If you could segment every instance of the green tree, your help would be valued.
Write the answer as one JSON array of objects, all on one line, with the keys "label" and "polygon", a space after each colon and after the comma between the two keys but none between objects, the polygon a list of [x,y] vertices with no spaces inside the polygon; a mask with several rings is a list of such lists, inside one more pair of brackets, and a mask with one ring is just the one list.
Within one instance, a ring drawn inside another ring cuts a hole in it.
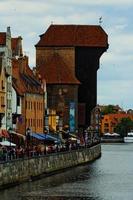
[{"label": "green tree", "polygon": [[114,111],[114,106],[113,105],[109,105],[105,107],[102,112],[103,115],[112,113],[116,113],[115,109]]},{"label": "green tree", "polygon": [[117,124],[116,129],[115,129],[117,133],[118,133],[123,137],[127,136],[127,133],[133,130],[133,121],[129,118],[122,118],[120,122]]}]

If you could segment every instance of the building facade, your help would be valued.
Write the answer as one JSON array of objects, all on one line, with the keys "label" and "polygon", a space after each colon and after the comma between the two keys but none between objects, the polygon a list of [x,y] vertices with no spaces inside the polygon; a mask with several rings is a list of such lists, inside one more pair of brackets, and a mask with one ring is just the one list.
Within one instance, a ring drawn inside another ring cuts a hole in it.
[{"label": "building facade", "polygon": [[133,114],[121,113],[118,113],[114,114],[107,114],[102,117],[101,124],[101,134],[104,135],[106,133],[111,133],[111,134],[115,132],[115,129],[117,125],[120,121],[122,118],[130,118],[133,122]]},{"label": "building facade", "polygon": [[[90,114],[92,109],[96,106],[97,98],[97,71],[99,67],[99,60],[101,56],[106,50],[108,47],[108,37],[104,30],[100,26],[78,25],[51,25],[44,34],[40,35],[40,39],[36,46],[36,65],[41,74],[43,69],[46,74],[45,63],[55,53],[59,55],[67,67],[68,71],[70,71],[73,76],[82,84],[79,85],[77,97],[78,96],[77,101],[84,110],[82,113],[83,116],[81,122],[79,117],[78,126],[82,126],[84,127],[90,125]],[[77,117],[81,114],[77,112]],[[58,74],[58,67],[56,72]]]},{"label": "building facade", "polygon": [[5,89],[6,85],[6,79],[4,67],[3,62],[4,58],[2,57],[4,57],[4,53],[0,53],[0,128],[2,129],[6,129],[6,87]]},{"label": "building facade", "polygon": [[18,111],[13,113],[14,117],[14,120],[16,116],[16,129],[15,131],[24,135],[26,134],[27,127],[28,128],[30,128],[31,132],[38,133],[43,133],[44,131],[44,91],[41,84],[38,79],[34,76],[33,72],[29,67],[28,62],[28,58],[27,56],[23,56],[18,58],[13,58],[12,62],[13,70],[13,86],[15,91],[14,96],[14,98],[16,98],[15,102],[16,102],[18,110],[16,110]]},{"label": "building facade", "polygon": [[0,35],[0,53],[4,54],[3,55],[2,60],[2,65],[4,70],[5,76],[5,78],[3,81],[3,84],[5,79],[5,81],[5,114],[3,119],[2,120],[3,127],[8,130],[11,126],[12,128],[12,106],[11,108],[12,102],[12,58],[11,41],[11,34],[10,27],[7,27],[7,31],[5,32],[1,32]]},{"label": "building facade", "polygon": [[[43,68],[43,64],[41,67],[37,68],[38,73],[42,76],[41,77],[46,79],[47,104],[46,113],[47,113],[48,121],[48,126],[55,130],[59,129],[60,131],[65,125],[70,126],[71,131],[73,132],[77,127],[77,120],[78,94],[78,87],[80,83],[76,78],[62,58],[57,52],[52,51],[49,55],[49,52],[44,65],[44,70]],[[73,114],[72,115],[72,111],[73,109]],[[47,112],[48,109],[48,114]],[[71,115],[71,120],[70,118]],[[73,104],[73,108],[72,107]]]}]

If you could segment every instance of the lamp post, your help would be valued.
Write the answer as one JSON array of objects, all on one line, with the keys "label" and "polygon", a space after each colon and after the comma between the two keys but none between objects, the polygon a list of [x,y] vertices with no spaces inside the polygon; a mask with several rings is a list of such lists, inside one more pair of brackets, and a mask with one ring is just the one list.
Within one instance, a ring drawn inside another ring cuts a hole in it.
[{"label": "lamp post", "polygon": [[26,130],[26,135],[27,149],[27,154],[29,158],[29,147],[30,137],[31,129],[28,127]]},{"label": "lamp post", "polygon": [[47,150],[46,143],[46,139],[47,129],[44,130],[45,138],[44,142],[45,148],[45,154],[47,154]]},{"label": "lamp post", "polygon": [[8,130],[10,142],[10,148],[9,155],[11,161],[11,137],[12,129],[11,126]]}]

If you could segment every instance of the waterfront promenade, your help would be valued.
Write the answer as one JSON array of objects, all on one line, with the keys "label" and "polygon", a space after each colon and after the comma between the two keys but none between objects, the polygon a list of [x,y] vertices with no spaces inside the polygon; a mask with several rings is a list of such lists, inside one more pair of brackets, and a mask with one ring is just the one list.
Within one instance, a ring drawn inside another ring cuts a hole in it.
[{"label": "waterfront promenade", "polygon": [[52,198],[60,200],[93,200],[132,200],[133,194],[132,186],[133,184],[132,174],[133,158],[133,144],[126,144],[124,143],[118,144],[102,144],[102,156],[94,162],[88,163],[85,165],[74,167],[60,173],[31,182],[26,182],[20,185],[13,187],[9,189],[0,191],[0,199],[5,200],[20,200],[24,199],[24,200],[28,199],[32,200],[45,199],[45,197],[49,197],[49,200],[53,199]]},{"label": "waterfront promenade", "polygon": [[94,160],[100,156],[101,154],[101,146],[99,142],[98,140],[98,142],[94,144],[94,142],[92,146],[87,146],[80,148],[70,149],[66,151],[62,151],[44,155],[36,155],[29,157],[24,157],[17,159],[10,160],[1,162],[0,165],[0,171],[1,169],[0,178],[0,189],[10,186],[18,184],[24,181],[32,180],[37,177],[44,176],[46,176],[52,173],[56,173],[61,170],[83,164]]}]

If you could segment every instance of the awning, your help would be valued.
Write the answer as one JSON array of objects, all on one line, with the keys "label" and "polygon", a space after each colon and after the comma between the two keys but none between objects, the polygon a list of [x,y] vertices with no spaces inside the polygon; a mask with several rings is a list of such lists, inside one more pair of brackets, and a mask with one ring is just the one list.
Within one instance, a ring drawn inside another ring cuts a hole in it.
[{"label": "awning", "polygon": [[14,131],[11,131],[11,134],[18,135],[16,136],[21,137],[25,140],[26,137],[23,135]]},{"label": "awning", "polygon": [[45,138],[44,138],[38,134],[36,133],[31,133],[30,136],[40,140],[45,140]]},{"label": "awning", "polygon": [[15,146],[17,145],[13,143],[8,141],[4,141],[0,142],[0,144],[3,146]]},{"label": "awning", "polygon": [[38,133],[31,133],[30,136],[40,140],[47,141],[52,141],[56,143],[57,142],[58,143],[59,142],[60,144],[61,140],[57,137],[55,137],[50,134]]},{"label": "awning", "polygon": [[5,129],[1,129],[0,132],[0,137],[9,138],[9,134],[7,130]]},{"label": "awning", "polygon": [[54,137],[52,134],[48,133],[49,134],[37,134],[39,135],[45,139],[46,140],[48,140],[56,142],[61,143],[61,141],[58,135],[54,135]]}]

